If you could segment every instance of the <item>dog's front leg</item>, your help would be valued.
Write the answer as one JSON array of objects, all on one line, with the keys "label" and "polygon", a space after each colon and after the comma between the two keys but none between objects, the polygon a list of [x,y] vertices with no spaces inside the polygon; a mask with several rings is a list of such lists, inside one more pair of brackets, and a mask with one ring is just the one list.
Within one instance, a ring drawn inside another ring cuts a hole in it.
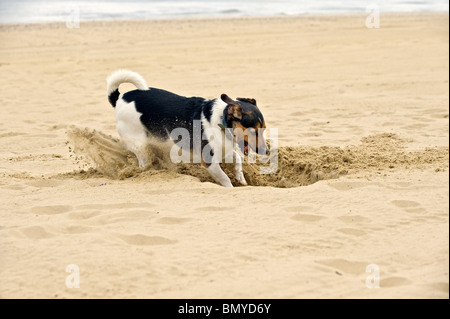
[{"label": "dog's front leg", "polygon": [[231,147],[230,151],[227,152],[225,157],[226,163],[235,163],[235,175],[236,179],[240,182],[241,185],[246,186],[248,185],[244,176],[242,169],[242,163],[243,161],[241,156],[235,149],[234,151]]},{"label": "dog's front leg", "polygon": [[202,157],[201,155],[202,164],[208,171],[210,175],[214,178],[214,180],[220,184],[225,187],[233,187],[230,179],[225,173],[220,166],[220,164],[222,161],[222,154],[221,150],[223,145],[220,142],[222,138],[220,130],[217,135],[215,135],[213,140],[211,143],[210,138],[202,140]]},{"label": "dog's front leg", "polygon": [[246,186],[248,185],[244,176],[242,169],[242,158],[240,154],[236,151],[234,151],[234,153],[236,157],[236,162],[235,167],[236,177],[241,184],[242,185]]},{"label": "dog's front leg", "polygon": [[224,187],[233,187],[233,186],[230,179],[221,168],[219,164],[220,163],[216,163],[212,162],[207,168],[208,171],[213,178]]}]

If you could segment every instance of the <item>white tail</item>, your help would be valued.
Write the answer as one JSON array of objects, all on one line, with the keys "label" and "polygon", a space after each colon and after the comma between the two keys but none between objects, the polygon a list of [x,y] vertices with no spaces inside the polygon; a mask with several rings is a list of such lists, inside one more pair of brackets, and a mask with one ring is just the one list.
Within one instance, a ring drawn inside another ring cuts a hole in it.
[{"label": "white tail", "polygon": [[112,93],[117,90],[121,83],[131,83],[136,86],[137,89],[142,90],[147,90],[149,89],[145,81],[142,76],[137,73],[127,70],[117,70],[110,75],[107,79],[107,93],[108,97]]}]

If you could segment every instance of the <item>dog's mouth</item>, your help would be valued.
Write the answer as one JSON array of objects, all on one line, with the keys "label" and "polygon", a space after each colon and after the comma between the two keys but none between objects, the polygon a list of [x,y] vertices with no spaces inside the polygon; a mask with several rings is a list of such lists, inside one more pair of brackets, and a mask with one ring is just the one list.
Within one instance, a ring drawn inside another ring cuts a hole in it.
[{"label": "dog's mouth", "polygon": [[249,147],[248,142],[244,140],[244,155],[247,156],[249,152]]}]

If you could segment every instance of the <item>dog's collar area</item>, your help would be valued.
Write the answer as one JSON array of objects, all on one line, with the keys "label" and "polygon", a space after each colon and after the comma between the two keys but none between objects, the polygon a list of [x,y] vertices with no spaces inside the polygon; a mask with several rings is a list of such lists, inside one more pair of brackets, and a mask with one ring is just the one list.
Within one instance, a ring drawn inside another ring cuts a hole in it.
[{"label": "dog's collar area", "polygon": [[234,134],[233,129],[228,127],[228,124],[226,120],[226,110],[225,108],[222,118],[222,123],[218,125],[224,132],[226,137],[231,140],[234,138]]},{"label": "dog's collar area", "polygon": [[224,128],[227,128],[228,126],[225,115],[225,113],[222,117],[222,124]]},{"label": "dog's collar area", "polygon": [[222,121],[221,126],[222,124],[223,128],[228,128],[228,124],[226,120],[226,116],[227,108],[225,108],[222,115]]}]

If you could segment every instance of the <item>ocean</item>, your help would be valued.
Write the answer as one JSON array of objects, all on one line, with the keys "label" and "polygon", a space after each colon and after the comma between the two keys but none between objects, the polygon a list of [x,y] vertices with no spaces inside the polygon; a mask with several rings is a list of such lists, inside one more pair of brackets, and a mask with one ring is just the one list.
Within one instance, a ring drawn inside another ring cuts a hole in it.
[{"label": "ocean", "polygon": [[0,23],[60,22],[66,20],[68,15],[76,14],[80,21],[126,19],[154,19],[207,17],[264,16],[313,14],[348,13],[366,12],[366,8],[372,5],[377,5],[381,12],[449,12],[449,0],[340,0],[335,1],[329,0],[232,0],[228,1],[220,0],[84,0],[0,0]]}]

